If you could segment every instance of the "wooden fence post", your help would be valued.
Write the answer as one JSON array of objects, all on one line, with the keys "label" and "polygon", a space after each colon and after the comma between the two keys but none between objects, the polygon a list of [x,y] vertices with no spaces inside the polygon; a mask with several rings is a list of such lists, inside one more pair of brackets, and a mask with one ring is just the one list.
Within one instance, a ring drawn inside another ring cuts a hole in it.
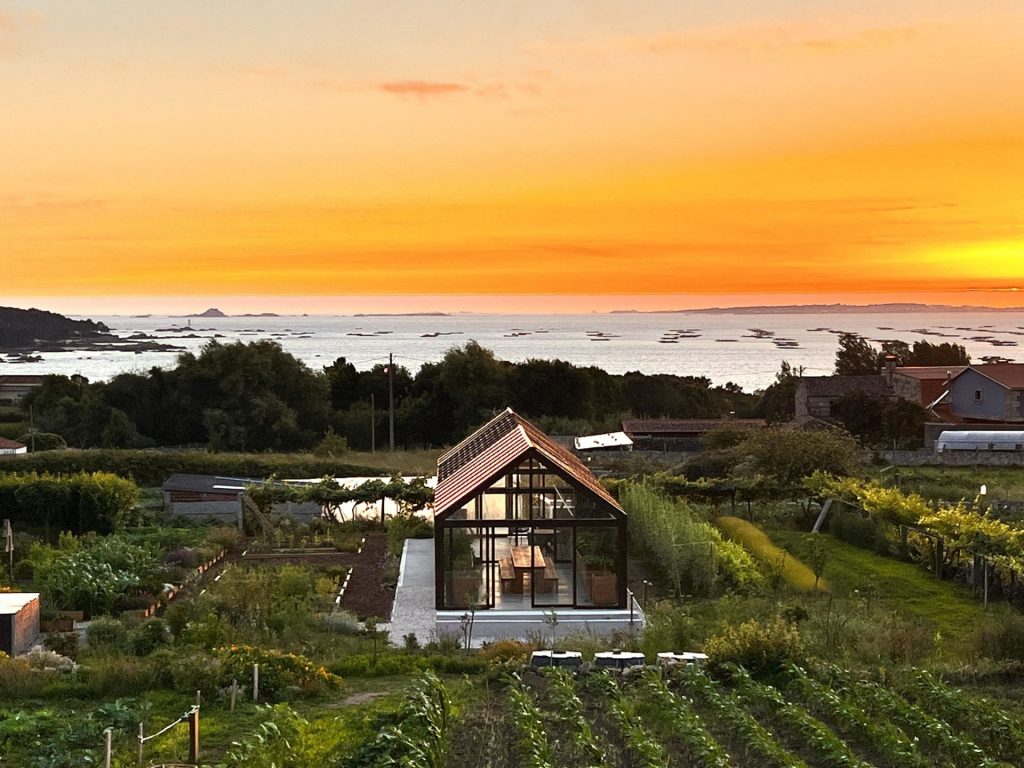
[{"label": "wooden fence post", "polygon": [[198,705],[189,713],[188,719],[189,731],[189,762],[199,764],[199,709]]},{"label": "wooden fence post", "polygon": [[236,698],[238,691],[238,686],[237,679],[233,679],[232,684],[230,690],[230,711],[234,713],[236,702]]},{"label": "wooden fence post", "polygon": [[254,703],[258,703],[259,697],[259,664],[254,662],[253,669],[253,699]]},{"label": "wooden fence post", "polygon": [[104,751],[104,768],[111,768],[112,754],[112,728],[108,728],[104,730],[103,734],[105,738]]},{"label": "wooden fence post", "polygon": [[137,758],[139,767],[143,765],[144,730],[143,722],[139,722],[138,745],[138,754]]}]

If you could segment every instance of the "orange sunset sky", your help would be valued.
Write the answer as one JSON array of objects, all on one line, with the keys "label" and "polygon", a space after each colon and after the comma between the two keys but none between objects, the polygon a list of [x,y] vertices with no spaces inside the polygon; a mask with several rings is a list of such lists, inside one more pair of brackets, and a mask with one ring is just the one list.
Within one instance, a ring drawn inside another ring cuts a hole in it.
[{"label": "orange sunset sky", "polygon": [[647,2],[532,0],[476,2],[341,1],[0,2],[0,304],[38,304],[58,310],[196,308],[208,297],[225,297],[227,307],[318,311],[338,295],[387,296],[389,307],[425,308],[423,296],[493,294],[495,299],[451,299],[457,309],[558,306],[576,309],[834,301],[898,300],[1024,307],[1024,188],[1024,3],[896,0]]}]

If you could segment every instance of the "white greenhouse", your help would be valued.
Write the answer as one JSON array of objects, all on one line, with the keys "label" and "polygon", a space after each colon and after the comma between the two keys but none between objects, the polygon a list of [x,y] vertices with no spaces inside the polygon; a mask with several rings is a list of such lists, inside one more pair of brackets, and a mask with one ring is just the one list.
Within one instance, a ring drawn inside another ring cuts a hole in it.
[{"label": "white greenhouse", "polygon": [[957,451],[1010,452],[1024,452],[1024,431],[943,431],[936,442],[936,453]]}]

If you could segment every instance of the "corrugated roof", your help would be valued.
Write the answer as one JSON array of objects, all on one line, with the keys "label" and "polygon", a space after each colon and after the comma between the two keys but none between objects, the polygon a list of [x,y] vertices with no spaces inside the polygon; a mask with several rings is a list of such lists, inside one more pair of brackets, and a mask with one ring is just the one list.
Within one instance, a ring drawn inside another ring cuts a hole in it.
[{"label": "corrugated roof", "polygon": [[5,375],[0,375],[0,384],[22,384],[41,385],[45,379],[45,375],[10,374]]},{"label": "corrugated roof", "polygon": [[0,592],[0,614],[5,615],[15,614],[21,610],[34,600],[39,598],[39,593],[4,592]]},{"label": "corrugated roof", "polygon": [[19,449],[27,447],[23,444],[15,441],[0,437],[0,449]]},{"label": "corrugated roof", "polygon": [[624,515],[622,508],[579,459],[532,424],[510,409],[506,409],[441,456],[438,460],[438,478],[434,503],[435,515],[440,516],[454,509],[475,492],[483,490],[493,482],[496,474],[520,461],[531,449],[539,453],[543,463],[565,474],[568,479],[577,483]]},{"label": "corrugated roof", "polygon": [[238,493],[244,490],[247,484],[261,482],[260,480],[249,478],[185,474],[178,473],[168,478],[163,485],[163,491],[173,491],[207,493]]},{"label": "corrugated roof", "polygon": [[761,419],[627,419],[622,421],[623,431],[629,435],[642,434],[689,432],[706,432],[724,426],[752,429],[766,426],[767,422]]}]

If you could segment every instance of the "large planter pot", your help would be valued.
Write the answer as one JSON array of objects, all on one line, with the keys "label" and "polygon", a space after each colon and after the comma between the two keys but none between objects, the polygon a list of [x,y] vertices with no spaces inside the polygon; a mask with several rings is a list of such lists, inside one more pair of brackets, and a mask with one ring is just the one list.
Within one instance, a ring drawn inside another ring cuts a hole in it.
[{"label": "large planter pot", "polygon": [[617,575],[610,571],[591,571],[588,575],[588,588],[591,600],[594,605],[608,606],[618,604]]},{"label": "large planter pot", "polygon": [[450,577],[450,590],[445,603],[451,607],[460,608],[469,607],[471,603],[478,601],[480,580],[478,574],[452,575]]}]

